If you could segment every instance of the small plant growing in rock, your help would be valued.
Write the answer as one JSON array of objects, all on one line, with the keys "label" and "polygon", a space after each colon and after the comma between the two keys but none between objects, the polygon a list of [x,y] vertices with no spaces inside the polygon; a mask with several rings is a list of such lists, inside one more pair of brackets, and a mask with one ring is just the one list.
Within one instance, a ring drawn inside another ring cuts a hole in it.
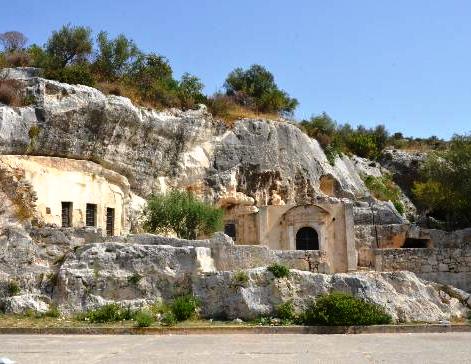
[{"label": "small plant growing in rock", "polygon": [[57,318],[59,318],[61,315],[60,311],[56,305],[52,304],[49,306],[49,310],[44,313],[43,316],[44,317]]},{"label": "small plant growing in rock", "polygon": [[128,277],[128,281],[130,284],[137,285],[143,277],[143,276],[138,273],[135,273]]},{"label": "small plant growing in rock", "polygon": [[249,279],[249,277],[247,273],[243,271],[237,271],[234,275],[234,277],[233,278],[235,283],[239,285],[244,285],[248,283]]},{"label": "small plant growing in rock", "polygon": [[130,320],[134,318],[135,312],[129,307],[123,307],[115,303],[111,303],[102,306],[96,309],[87,311],[87,312],[80,314],[75,318],[80,321],[87,321],[91,323],[99,323],[114,322],[119,321]]},{"label": "small plant growing in rock", "polygon": [[21,289],[18,283],[17,282],[12,280],[12,281],[9,282],[7,287],[8,293],[10,297],[20,294],[21,290]]},{"label": "small plant growing in rock", "polygon": [[139,311],[134,315],[134,319],[137,327],[150,327],[155,320],[154,317],[151,312],[147,311]]},{"label": "small plant growing in rock", "polygon": [[163,315],[160,322],[162,326],[172,326],[176,325],[178,321],[173,312],[167,312],[163,314]]},{"label": "small plant growing in rock", "polygon": [[288,301],[279,305],[275,308],[276,317],[282,320],[284,324],[293,323],[296,319],[296,315],[292,301]]},{"label": "small plant growing in rock", "polygon": [[390,315],[385,312],[384,308],[379,305],[365,301],[348,294],[337,292],[326,294],[320,296],[314,301],[309,304],[302,316],[303,323],[307,325],[316,325],[337,326],[389,324],[392,319]]},{"label": "small plant growing in rock", "polygon": [[276,263],[273,264],[267,267],[267,270],[271,272],[276,278],[284,278],[289,276],[290,272],[289,268],[283,265]]},{"label": "small plant growing in rock", "polygon": [[198,299],[190,295],[184,295],[186,296],[181,296],[174,299],[170,306],[170,310],[174,315],[177,321],[184,321],[194,317],[195,316],[200,305],[200,303]]}]

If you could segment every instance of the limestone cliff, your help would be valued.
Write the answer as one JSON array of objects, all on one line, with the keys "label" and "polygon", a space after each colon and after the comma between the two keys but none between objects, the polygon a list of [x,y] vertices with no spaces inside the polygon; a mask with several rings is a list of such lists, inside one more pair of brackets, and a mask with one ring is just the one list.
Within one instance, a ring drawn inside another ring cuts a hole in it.
[{"label": "limestone cliff", "polygon": [[326,196],[322,192],[322,178],[331,180],[333,188],[330,194],[339,197],[356,198],[365,195],[366,190],[352,161],[348,158],[337,159],[335,166],[330,165],[318,143],[306,135],[294,123],[263,120],[238,120],[231,129],[212,117],[203,106],[196,110],[181,111],[175,109],[160,111],[135,106],[128,99],[111,95],[107,96],[96,89],[84,86],[64,84],[36,77],[31,69],[3,70],[3,77],[21,80],[25,94],[35,97],[35,104],[25,107],[15,108],[0,105],[0,154],[26,154],[56,156],[92,160],[126,176],[129,180],[133,190],[142,196],[174,186],[190,188],[209,199],[215,200],[224,193],[230,181],[235,181],[237,190],[255,199],[257,205],[270,204],[272,198],[286,202],[309,202],[316,196]]}]

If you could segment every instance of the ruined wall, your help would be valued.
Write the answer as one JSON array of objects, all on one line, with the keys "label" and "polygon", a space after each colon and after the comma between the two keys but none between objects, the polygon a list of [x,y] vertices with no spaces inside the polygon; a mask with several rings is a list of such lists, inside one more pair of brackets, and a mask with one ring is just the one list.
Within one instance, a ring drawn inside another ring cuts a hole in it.
[{"label": "ruined wall", "polygon": [[377,271],[397,271],[406,270],[414,272],[420,277],[424,279],[454,286],[471,293],[471,245],[463,248],[443,248],[409,249],[389,249],[375,250],[375,266]]}]

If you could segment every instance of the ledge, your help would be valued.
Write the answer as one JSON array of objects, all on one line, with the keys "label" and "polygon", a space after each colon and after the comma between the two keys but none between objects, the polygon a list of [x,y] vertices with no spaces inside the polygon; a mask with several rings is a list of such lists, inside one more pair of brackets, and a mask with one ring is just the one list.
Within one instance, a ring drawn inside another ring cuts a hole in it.
[{"label": "ledge", "polygon": [[203,334],[207,335],[216,334],[375,334],[382,333],[386,334],[403,333],[439,333],[462,332],[471,332],[471,325],[462,324],[458,325],[424,324],[412,325],[385,325],[363,326],[220,326],[210,327],[206,326],[196,327],[159,327],[139,328],[135,327],[125,328],[101,327],[91,327],[85,328],[69,327],[32,328],[10,327],[0,327],[0,335],[12,334],[45,335],[199,335]]}]

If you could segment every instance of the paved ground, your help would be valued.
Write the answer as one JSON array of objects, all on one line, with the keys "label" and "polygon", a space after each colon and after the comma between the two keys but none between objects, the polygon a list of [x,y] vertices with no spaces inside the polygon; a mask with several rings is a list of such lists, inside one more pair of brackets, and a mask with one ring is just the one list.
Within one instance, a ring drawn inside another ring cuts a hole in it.
[{"label": "paved ground", "polygon": [[200,335],[178,336],[66,336],[0,335],[0,357],[5,356],[20,364],[69,363],[183,363],[187,364],[200,363],[208,364],[245,363],[263,364],[268,363],[450,363],[471,363],[471,333],[449,333],[447,334],[375,334],[353,335]]}]

